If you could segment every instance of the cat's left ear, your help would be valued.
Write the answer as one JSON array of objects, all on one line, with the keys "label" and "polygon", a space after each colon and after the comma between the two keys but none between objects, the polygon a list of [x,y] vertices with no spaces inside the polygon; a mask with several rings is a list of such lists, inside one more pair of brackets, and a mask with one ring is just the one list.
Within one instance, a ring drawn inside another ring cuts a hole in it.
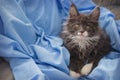
[{"label": "cat's left ear", "polygon": [[93,20],[98,20],[100,15],[100,7],[99,6],[95,7],[95,8],[91,14],[90,13],[90,18],[95,19]]}]

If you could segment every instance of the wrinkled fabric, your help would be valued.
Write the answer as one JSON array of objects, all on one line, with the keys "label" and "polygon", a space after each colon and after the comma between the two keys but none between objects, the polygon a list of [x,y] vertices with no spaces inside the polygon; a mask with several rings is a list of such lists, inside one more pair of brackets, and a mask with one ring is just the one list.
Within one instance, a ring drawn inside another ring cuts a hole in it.
[{"label": "wrinkled fabric", "polygon": [[[59,35],[61,31],[63,22],[67,19],[70,6],[71,2],[67,0],[15,0],[0,0],[0,56],[3,57],[9,62],[12,69],[13,75],[14,73],[15,80],[75,80],[75,79],[69,76],[69,71],[68,67],[69,63],[69,56],[70,58],[69,51],[63,46],[63,42]],[[120,67],[119,69],[120,63],[120,34],[119,36],[120,30],[120,26],[115,22],[114,18],[114,14],[112,13],[108,10],[102,7],[101,8],[101,14],[99,19],[100,25],[107,33],[109,35],[111,40],[111,44],[114,50],[110,52],[110,54],[101,59],[98,66],[87,76],[80,77],[79,80],[120,80],[119,71],[120,73]],[[73,1],[76,5],[80,13],[88,13],[92,11],[96,5],[90,0],[73,0]]]}]

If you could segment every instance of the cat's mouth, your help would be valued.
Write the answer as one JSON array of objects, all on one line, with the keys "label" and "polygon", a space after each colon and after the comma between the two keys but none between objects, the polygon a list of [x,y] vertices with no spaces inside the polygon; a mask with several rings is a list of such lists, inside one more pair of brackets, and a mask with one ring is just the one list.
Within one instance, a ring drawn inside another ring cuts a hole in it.
[{"label": "cat's mouth", "polygon": [[84,40],[82,41],[86,40],[87,36],[82,35],[79,35],[75,36],[72,38],[76,40],[74,41],[79,41],[77,42]]},{"label": "cat's mouth", "polygon": [[87,37],[88,36],[82,34],[80,35],[76,35],[79,36],[81,38]]}]

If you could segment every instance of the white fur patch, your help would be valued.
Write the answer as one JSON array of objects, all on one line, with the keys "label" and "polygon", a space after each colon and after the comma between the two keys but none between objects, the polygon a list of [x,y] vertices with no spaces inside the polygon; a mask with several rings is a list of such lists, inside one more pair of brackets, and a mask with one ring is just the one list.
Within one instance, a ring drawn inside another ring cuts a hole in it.
[{"label": "white fur patch", "polygon": [[81,70],[81,75],[88,75],[90,72],[93,66],[93,63],[88,63],[90,64],[87,64],[84,66],[83,67]]},{"label": "white fur patch", "polygon": [[[88,37],[84,37],[80,36],[82,37],[78,36],[71,36],[72,40],[71,42],[74,43],[78,44],[80,49],[78,50],[82,51],[80,50],[85,51],[86,51],[86,47],[90,47],[90,50],[92,50],[95,46],[97,43],[99,39],[99,37],[98,36]],[[93,44],[93,42],[94,42],[94,43]]]},{"label": "white fur patch", "polygon": [[79,78],[81,75],[80,74],[75,72],[71,70],[70,71],[70,76],[75,78]]}]

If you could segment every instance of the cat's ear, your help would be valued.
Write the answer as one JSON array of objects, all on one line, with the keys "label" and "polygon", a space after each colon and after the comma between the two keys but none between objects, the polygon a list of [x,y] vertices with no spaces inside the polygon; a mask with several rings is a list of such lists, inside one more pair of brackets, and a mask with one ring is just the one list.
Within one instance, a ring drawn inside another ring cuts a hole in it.
[{"label": "cat's ear", "polygon": [[95,20],[98,20],[100,15],[100,8],[101,7],[97,6],[90,15],[91,18]]},{"label": "cat's ear", "polygon": [[76,6],[74,6],[76,5],[72,3],[70,8],[69,15],[70,13],[70,17],[77,16],[79,13]]}]

